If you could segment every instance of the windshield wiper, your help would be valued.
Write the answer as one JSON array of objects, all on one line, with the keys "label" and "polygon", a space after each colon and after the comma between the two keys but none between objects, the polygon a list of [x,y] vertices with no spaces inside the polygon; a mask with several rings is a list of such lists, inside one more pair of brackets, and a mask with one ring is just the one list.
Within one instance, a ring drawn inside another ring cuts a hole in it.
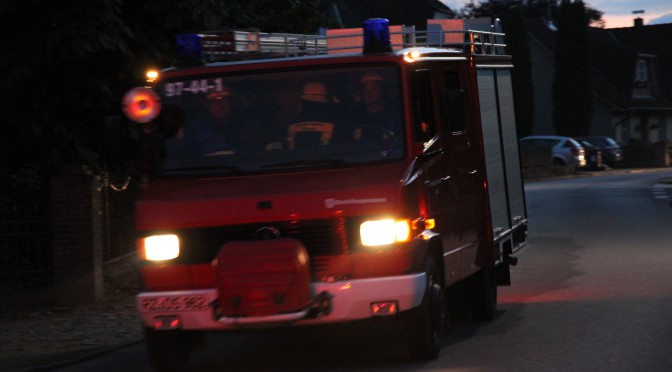
[{"label": "windshield wiper", "polygon": [[336,165],[340,165],[345,163],[342,159],[338,158],[332,159],[308,159],[275,163],[264,165],[265,168],[289,168],[294,167],[299,168],[316,167]]}]

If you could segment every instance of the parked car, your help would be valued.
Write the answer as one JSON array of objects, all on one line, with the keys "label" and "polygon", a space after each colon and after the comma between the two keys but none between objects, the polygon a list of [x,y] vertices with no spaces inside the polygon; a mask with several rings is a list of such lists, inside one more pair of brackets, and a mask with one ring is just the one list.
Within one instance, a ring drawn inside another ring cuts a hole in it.
[{"label": "parked car", "polygon": [[581,138],[581,141],[587,142],[601,150],[604,163],[606,163],[609,167],[613,167],[623,159],[623,152],[620,146],[611,137],[603,136],[587,136]]},{"label": "parked car", "polygon": [[585,168],[591,170],[600,170],[604,168],[602,151],[590,143],[584,140],[580,140],[576,139],[581,145],[583,147],[585,152],[586,164]]},{"label": "parked car", "polygon": [[564,166],[574,166],[578,168],[585,167],[586,165],[585,151],[579,142],[569,137],[548,135],[537,135],[522,138],[520,141],[522,145],[535,146],[547,146],[551,148],[551,153],[554,164]]}]

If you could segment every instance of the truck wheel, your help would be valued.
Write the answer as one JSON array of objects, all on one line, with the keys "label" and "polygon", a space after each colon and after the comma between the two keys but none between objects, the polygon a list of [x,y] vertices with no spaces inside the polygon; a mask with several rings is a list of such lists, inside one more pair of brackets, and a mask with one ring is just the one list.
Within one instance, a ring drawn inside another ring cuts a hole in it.
[{"label": "truck wheel", "polygon": [[186,332],[177,330],[161,331],[145,328],[145,339],[146,349],[151,363],[156,371],[183,371],[187,369],[189,357],[194,348],[194,341],[192,335]]},{"label": "truck wheel", "polygon": [[467,290],[467,301],[472,315],[475,320],[488,320],[492,319],[496,316],[497,306],[497,291],[496,270],[493,268],[483,268],[468,279]]},{"label": "truck wheel", "polygon": [[433,260],[429,259],[425,266],[425,271],[427,275],[427,285],[425,294],[421,305],[417,308],[411,310],[405,315],[404,324],[408,345],[408,350],[411,358],[425,360],[437,358],[441,348],[441,338],[447,326],[446,307],[446,299],[444,289],[439,279],[439,273]]}]

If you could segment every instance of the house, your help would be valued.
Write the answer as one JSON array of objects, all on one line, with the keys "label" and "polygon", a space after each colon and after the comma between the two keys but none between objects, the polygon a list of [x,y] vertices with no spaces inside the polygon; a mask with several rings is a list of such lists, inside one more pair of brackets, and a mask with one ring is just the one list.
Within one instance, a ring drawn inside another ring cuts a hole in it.
[{"label": "house", "polygon": [[[610,136],[622,143],[633,142],[654,143],[662,141],[672,141],[672,44],[668,42],[672,31],[672,24],[644,26],[641,21],[636,21],[634,27],[611,29],[593,28],[589,30],[593,71],[592,76],[593,101],[592,134]],[[535,123],[532,134],[555,134],[552,118],[552,91],[554,71],[554,52],[557,33],[553,26],[540,19],[528,19],[528,31],[532,65],[532,76],[535,94]]]},{"label": "house", "polygon": [[672,141],[672,44],[670,40],[672,33],[672,23],[647,26],[643,26],[639,21],[634,27],[611,29],[611,33],[627,48],[633,51],[634,59],[630,59],[630,66],[634,65],[629,74],[631,96],[626,111],[618,113],[615,129],[627,138],[643,140],[652,143],[660,141]]}]

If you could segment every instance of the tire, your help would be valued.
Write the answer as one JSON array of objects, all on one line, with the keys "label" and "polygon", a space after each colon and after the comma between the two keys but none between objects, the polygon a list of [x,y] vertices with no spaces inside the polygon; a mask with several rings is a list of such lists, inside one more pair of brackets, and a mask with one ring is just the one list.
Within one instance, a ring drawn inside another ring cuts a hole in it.
[{"label": "tire", "polygon": [[184,371],[187,369],[189,357],[194,348],[194,339],[191,334],[183,331],[174,330],[164,331],[158,331],[147,328],[145,330],[145,339],[146,349],[151,363],[155,371]]},{"label": "tire", "polygon": [[438,355],[441,349],[441,340],[447,326],[446,297],[444,289],[439,279],[439,273],[433,260],[429,258],[425,266],[425,271],[427,275],[427,282],[426,291],[421,305],[417,308],[410,310],[406,315],[404,322],[404,326],[406,334],[407,344],[409,354],[412,359],[424,360],[435,359]]},{"label": "tire", "polygon": [[489,320],[493,319],[496,315],[497,311],[497,285],[496,272],[495,268],[484,268],[468,279],[466,296],[468,305],[473,318],[480,321]]}]

